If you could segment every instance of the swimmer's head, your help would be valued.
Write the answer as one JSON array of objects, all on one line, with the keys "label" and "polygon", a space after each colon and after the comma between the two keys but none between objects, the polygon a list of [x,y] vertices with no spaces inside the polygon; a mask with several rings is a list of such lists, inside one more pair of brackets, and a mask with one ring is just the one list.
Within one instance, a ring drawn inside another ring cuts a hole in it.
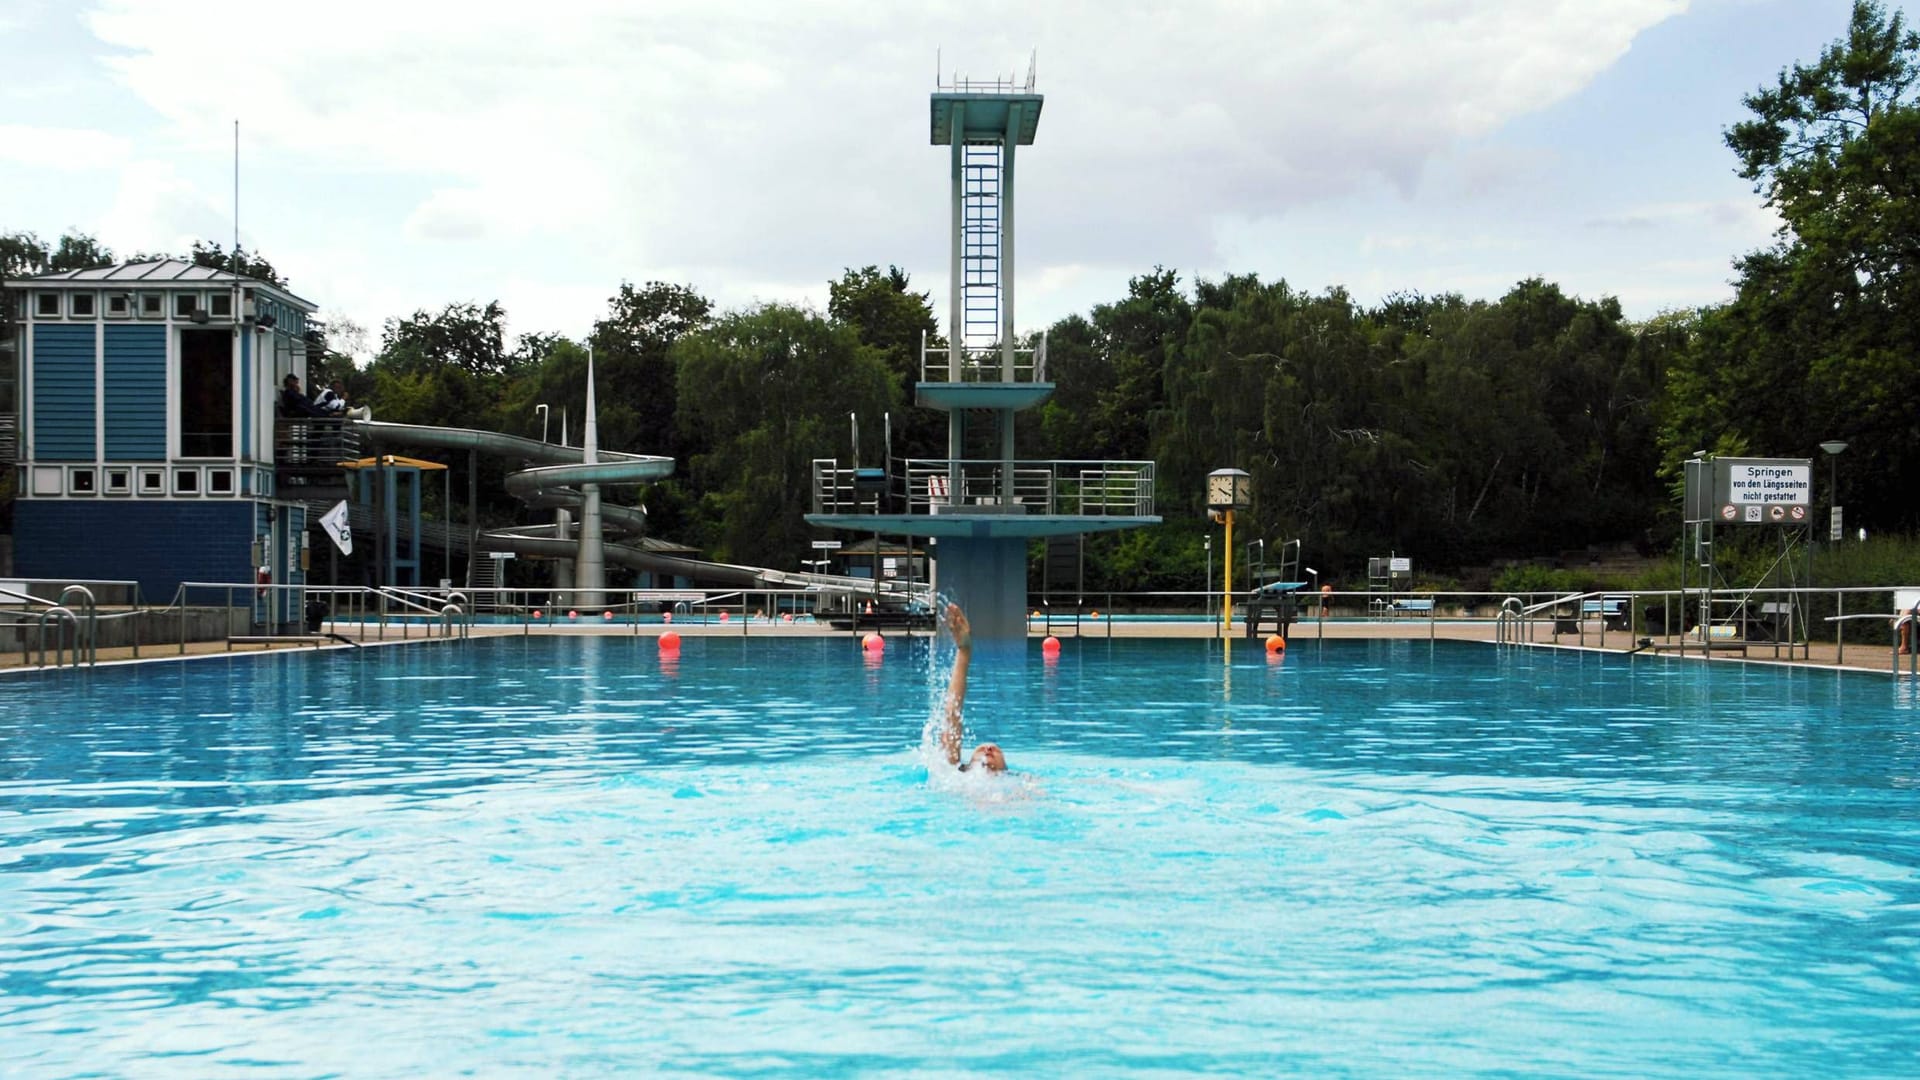
[{"label": "swimmer's head", "polygon": [[986,743],[977,747],[966,764],[961,767],[963,771],[978,766],[991,773],[1001,773],[1006,771],[1006,763],[1001,749],[994,743]]}]

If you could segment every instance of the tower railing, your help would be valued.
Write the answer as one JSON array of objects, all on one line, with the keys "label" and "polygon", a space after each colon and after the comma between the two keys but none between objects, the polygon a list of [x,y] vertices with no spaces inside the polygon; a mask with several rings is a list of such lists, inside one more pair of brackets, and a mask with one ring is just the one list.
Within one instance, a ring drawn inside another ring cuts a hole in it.
[{"label": "tower railing", "polygon": [[[923,330],[921,350],[922,360],[920,381],[935,383],[1004,383],[1003,350],[997,345],[976,348],[962,346],[958,367],[954,363],[952,353],[946,345],[929,345]],[[1048,381],[1046,338],[1044,334],[1034,348],[1014,348],[1013,383],[1043,383]]]},{"label": "tower railing", "polygon": [[1154,461],[927,459],[897,459],[882,485],[829,457],[812,461],[813,512],[819,514],[950,515],[1151,516],[1154,512]]}]

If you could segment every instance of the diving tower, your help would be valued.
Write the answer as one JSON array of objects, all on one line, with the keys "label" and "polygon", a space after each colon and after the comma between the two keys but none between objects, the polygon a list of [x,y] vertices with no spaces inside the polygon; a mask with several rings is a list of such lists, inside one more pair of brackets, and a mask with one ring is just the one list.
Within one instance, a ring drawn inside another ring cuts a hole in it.
[{"label": "diving tower", "polygon": [[1044,100],[1030,64],[1026,78],[939,81],[931,97],[930,144],[948,148],[950,175],[950,259],[945,342],[923,343],[915,403],[949,415],[946,458],[889,460],[883,469],[850,468],[836,459],[814,459],[811,524],[872,534],[932,537],[936,543],[935,586],[965,605],[977,638],[1006,640],[1024,638],[1027,606],[1027,545],[1031,539],[1125,529],[1154,524],[1153,461],[1015,460],[1014,416],[1044,402],[1055,389],[1046,372],[1045,336],[1023,348],[1015,330],[1015,164],[1017,147],[1033,145]]}]

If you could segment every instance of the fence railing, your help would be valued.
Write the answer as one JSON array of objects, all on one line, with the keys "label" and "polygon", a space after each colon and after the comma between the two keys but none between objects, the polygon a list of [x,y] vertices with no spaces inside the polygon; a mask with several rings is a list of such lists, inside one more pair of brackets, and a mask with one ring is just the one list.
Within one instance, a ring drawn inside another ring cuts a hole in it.
[{"label": "fence railing", "polygon": [[[1310,585],[1288,594],[1233,592],[1231,606],[1221,591],[1032,591],[1029,632],[1062,636],[1262,636],[1281,632],[1293,640],[1349,637],[1462,638],[1511,645],[1571,645],[1615,651],[1847,664],[1850,649],[1855,661],[1920,676],[1913,646],[1920,640],[1920,590],[1883,587],[1771,589],[1724,596],[1693,590],[1625,590],[1568,594],[1452,591],[1317,591]],[[935,634],[937,599],[838,589],[415,589],[201,582],[183,584],[165,607],[143,606],[132,583],[93,583],[103,590],[122,584],[136,595],[124,609],[89,602],[91,590],[68,583],[48,597],[0,584],[0,627],[11,627],[23,667],[93,662],[108,626],[121,626],[134,658],[157,649],[183,655],[195,641],[235,650],[258,644],[361,644],[418,637],[463,639],[482,626],[518,633],[613,632],[637,636],[671,629],[703,634],[772,635],[795,632]],[[302,615],[299,632],[259,634],[255,620],[261,606]]]},{"label": "fence railing", "polygon": [[1014,514],[1088,516],[1151,516],[1154,512],[1154,461],[1045,460],[905,459],[895,461],[891,471],[848,468],[837,459],[825,458],[812,461],[813,512],[823,514]]}]

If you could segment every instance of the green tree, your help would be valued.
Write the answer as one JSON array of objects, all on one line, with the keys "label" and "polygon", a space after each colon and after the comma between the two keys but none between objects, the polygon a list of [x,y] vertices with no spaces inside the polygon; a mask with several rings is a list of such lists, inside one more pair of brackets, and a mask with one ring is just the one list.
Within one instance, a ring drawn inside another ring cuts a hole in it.
[{"label": "green tree", "polygon": [[[894,377],[897,395],[903,401],[910,401],[921,372],[921,343],[936,344],[937,328],[928,293],[911,291],[909,274],[891,264],[884,274],[871,264],[859,270],[847,269],[840,279],[829,283],[829,316],[854,328],[863,342],[881,353]],[[909,458],[946,458],[944,414],[929,410],[909,410],[894,420],[895,454]]]},{"label": "green tree", "polygon": [[794,566],[805,556],[811,533],[802,516],[810,509],[811,459],[829,455],[844,440],[848,412],[871,417],[899,407],[898,392],[882,352],[861,342],[855,328],[788,305],[769,305],[723,317],[707,329],[681,337],[672,349],[678,375],[681,425],[708,433],[708,449],[692,457],[690,480],[703,494],[700,540],[723,559],[768,566]]},{"label": "green tree", "polygon": [[1875,0],[1857,0],[1845,36],[1824,48],[1814,63],[1794,65],[1744,101],[1754,116],[1726,131],[1726,143],[1739,160],[1739,171],[1783,218],[1779,242],[1740,261],[1737,298],[1725,308],[1703,314],[1695,341],[1677,361],[1661,439],[1670,462],[1697,448],[1738,449],[1763,455],[1810,456],[1817,441],[1838,438],[1851,443],[1841,462],[1844,487],[1867,525],[1909,527],[1920,524],[1920,504],[1904,496],[1920,478],[1920,371],[1920,326],[1912,316],[1920,298],[1920,104],[1916,104],[1920,37]]},{"label": "green tree", "polygon": [[194,241],[191,251],[183,258],[195,264],[226,271],[285,288],[289,284],[268,260],[256,251],[250,252],[236,245],[230,254],[217,242]]}]

